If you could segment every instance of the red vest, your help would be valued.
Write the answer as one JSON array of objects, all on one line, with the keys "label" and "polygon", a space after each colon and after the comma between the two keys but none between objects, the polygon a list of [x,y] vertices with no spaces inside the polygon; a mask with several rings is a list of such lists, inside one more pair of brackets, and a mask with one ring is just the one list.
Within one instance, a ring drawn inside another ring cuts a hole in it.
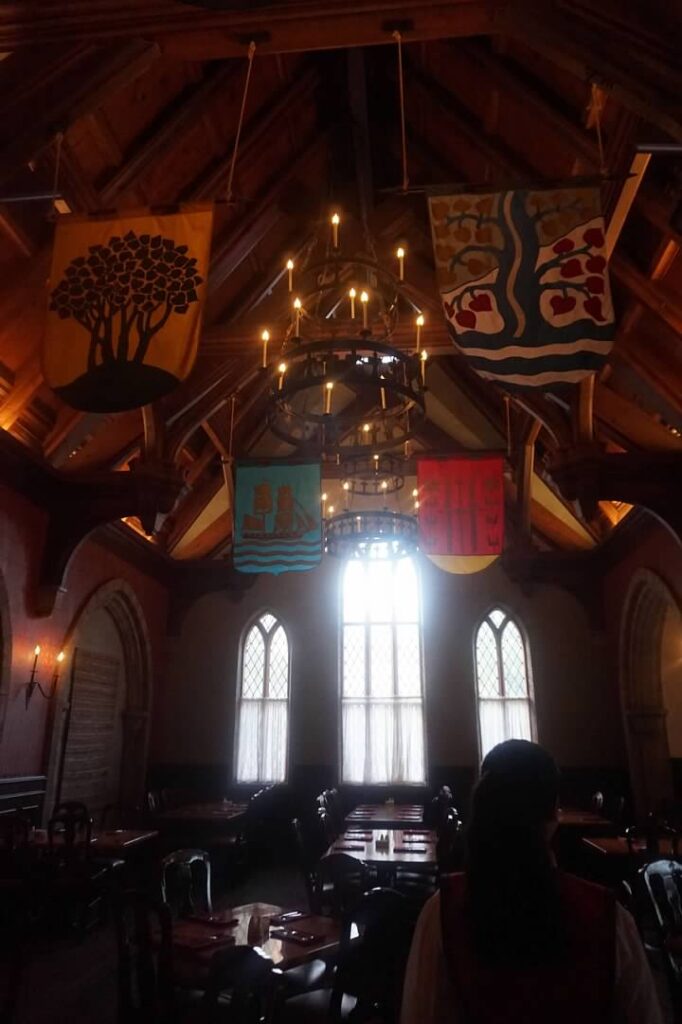
[{"label": "red vest", "polygon": [[443,945],[450,978],[466,1024],[606,1024],[610,1021],[614,983],[615,931],[615,899],[608,890],[560,872],[560,890],[566,908],[568,935],[572,957],[565,962],[526,969],[515,967],[489,967],[478,962],[472,948],[465,910],[465,877],[462,873],[446,876],[441,880],[441,908]]}]

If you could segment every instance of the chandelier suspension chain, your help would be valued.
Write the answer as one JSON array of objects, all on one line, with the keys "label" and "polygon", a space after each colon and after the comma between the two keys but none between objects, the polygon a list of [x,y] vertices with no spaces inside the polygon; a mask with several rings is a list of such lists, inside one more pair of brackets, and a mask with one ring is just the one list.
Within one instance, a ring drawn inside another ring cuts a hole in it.
[{"label": "chandelier suspension chain", "polygon": [[253,40],[249,45],[247,57],[248,61],[247,70],[242,98],[240,111],[234,145],[226,191],[226,198],[228,203],[232,201],[233,189],[233,181],[244,118],[249,87],[256,48],[256,44]]},{"label": "chandelier suspension chain", "polygon": [[406,120],[405,115],[404,79],[403,70],[402,43],[402,36],[399,30],[393,31],[393,38],[397,41],[398,64],[398,76],[400,108],[401,134],[402,172],[402,191],[407,193],[409,186],[409,180],[407,166]]}]

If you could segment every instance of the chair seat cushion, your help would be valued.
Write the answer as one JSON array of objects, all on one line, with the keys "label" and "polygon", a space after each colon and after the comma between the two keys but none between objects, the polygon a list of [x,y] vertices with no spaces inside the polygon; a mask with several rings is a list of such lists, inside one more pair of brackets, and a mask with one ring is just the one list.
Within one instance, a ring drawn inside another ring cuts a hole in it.
[{"label": "chair seat cushion", "polygon": [[316,959],[309,962],[282,972],[282,982],[287,996],[301,994],[322,987],[327,971],[327,966],[324,961]]},{"label": "chair seat cushion", "polygon": [[[332,993],[330,989],[318,989],[318,990],[294,997],[286,1000],[277,1016],[278,1022],[285,1022],[285,1024],[307,1024],[307,1022],[327,1022],[329,1018],[330,1006]],[[342,998],[340,1020],[347,1021],[356,1005],[356,998],[344,994]]]}]

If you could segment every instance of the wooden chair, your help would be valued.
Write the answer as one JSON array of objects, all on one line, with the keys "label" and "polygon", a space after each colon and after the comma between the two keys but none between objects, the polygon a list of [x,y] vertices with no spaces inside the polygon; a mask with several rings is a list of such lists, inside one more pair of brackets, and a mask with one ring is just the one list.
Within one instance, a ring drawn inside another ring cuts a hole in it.
[{"label": "wooden chair", "polygon": [[82,934],[99,921],[112,890],[113,881],[124,866],[124,861],[116,859],[102,859],[94,857],[91,843],[92,821],[85,805],[74,801],[60,804],[47,824],[48,846],[43,882],[47,899],[57,913],[57,922]]},{"label": "wooden chair", "polygon": [[650,820],[645,825],[631,826],[625,829],[625,836],[631,861],[637,864],[641,864],[644,855],[637,852],[634,846],[635,840],[644,840],[646,844],[646,858],[652,860],[657,859],[661,853],[661,841],[666,840],[670,842],[673,860],[677,858],[679,838],[678,833],[667,824]]},{"label": "wooden chair", "polygon": [[118,954],[118,1018],[119,1024],[170,1024],[175,1018],[172,966],[172,920],[170,907],[146,893],[129,890],[122,893],[116,905],[115,919]]},{"label": "wooden chair", "polygon": [[[679,1020],[682,1007],[682,864],[674,860],[663,859],[652,862],[641,868],[639,875],[640,889],[648,898],[648,918],[653,921],[656,934],[656,950],[663,960],[670,983],[672,997],[675,1008],[675,1019]],[[640,915],[638,922],[646,942],[646,923]]]},{"label": "wooden chair", "polygon": [[205,850],[193,849],[182,849],[170,853],[160,861],[160,892],[162,901],[169,905],[174,916],[181,917],[199,913],[212,913],[211,882],[211,867],[209,854]]},{"label": "wooden chair", "polygon": [[590,806],[592,811],[597,814],[602,814],[604,810],[605,800],[603,792],[598,790],[593,793],[590,802]]},{"label": "wooden chair", "polygon": [[317,871],[317,902],[322,912],[327,912],[339,919],[349,912],[364,891],[368,888],[371,876],[367,865],[362,861],[342,852],[328,854],[319,861]]},{"label": "wooden chair", "polygon": [[220,1024],[234,1021],[234,1024],[255,1024],[271,1018],[275,987],[280,972],[274,969],[272,961],[266,956],[250,946],[234,946],[216,952],[211,959],[208,978],[200,1009],[199,1019],[202,1024]]},{"label": "wooden chair", "polygon": [[[405,967],[410,948],[415,919],[414,912],[406,898],[391,889],[376,888],[359,896],[354,907],[344,915],[337,966],[332,987],[285,1000],[275,1020],[284,1024],[300,1024],[325,1021],[368,1020],[393,1024],[398,1021]],[[354,927],[359,937],[353,938]]]},{"label": "wooden chair", "polygon": [[11,813],[0,817],[0,879],[24,877],[29,866],[29,836],[31,825],[29,817],[18,809]]},{"label": "wooden chair", "polygon": [[318,882],[316,866],[323,851],[303,827],[299,818],[293,818],[291,824],[297,863],[305,886],[309,911],[317,912],[317,898]]}]

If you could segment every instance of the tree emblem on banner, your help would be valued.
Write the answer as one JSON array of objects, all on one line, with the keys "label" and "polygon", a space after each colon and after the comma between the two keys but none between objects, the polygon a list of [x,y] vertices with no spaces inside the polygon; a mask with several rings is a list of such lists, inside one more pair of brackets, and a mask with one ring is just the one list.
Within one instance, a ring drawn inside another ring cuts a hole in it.
[{"label": "tree emblem on banner", "polygon": [[[73,354],[72,379],[51,384],[70,405],[95,411],[116,411],[148,403],[172,390],[191,368],[194,352],[184,373],[185,350],[196,348],[196,335],[208,247],[202,244],[203,252],[192,251],[191,242],[170,234],[130,229],[121,234],[109,234],[106,240],[84,246],[63,268],[50,295],[49,311],[60,320],[75,323],[79,334],[60,339],[66,360]],[[77,225],[87,237],[87,221]],[[70,342],[73,352],[66,352]]]},{"label": "tree emblem on banner", "polygon": [[429,199],[438,282],[453,340],[480,375],[511,387],[543,386],[576,381],[601,368],[611,348],[614,331],[614,318],[607,267],[603,219],[599,209],[599,196],[596,188],[569,188],[550,190],[518,190],[499,193],[440,196]]}]

